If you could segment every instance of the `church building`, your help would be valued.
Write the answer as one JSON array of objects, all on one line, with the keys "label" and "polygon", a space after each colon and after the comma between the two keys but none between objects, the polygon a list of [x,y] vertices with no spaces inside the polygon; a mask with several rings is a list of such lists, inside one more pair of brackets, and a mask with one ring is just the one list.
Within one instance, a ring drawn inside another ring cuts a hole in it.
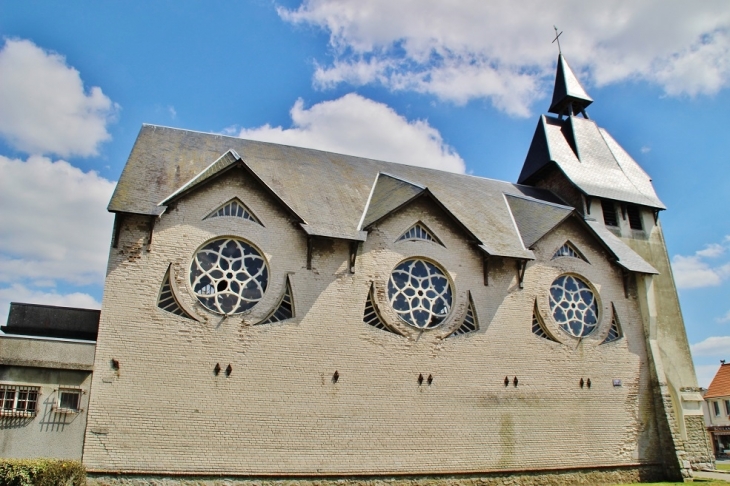
[{"label": "church building", "polygon": [[412,485],[424,478],[450,478],[464,484],[491,484],[510,474],[521,484],[545,484],[546,480],[597,484],[684,477],[714,460],[703,421],[699,392],[660,223],[663,206],[647,174],[616,141],[587,114],[592,102],[561,54],[549,115],[541,116],[517,184],[313,150],[151,125],[142,127],[109,206],[115,220],[98,333],[82,460],[92,475],[221,476],[242,481],[285,479],[303,484],[386,479]]}]

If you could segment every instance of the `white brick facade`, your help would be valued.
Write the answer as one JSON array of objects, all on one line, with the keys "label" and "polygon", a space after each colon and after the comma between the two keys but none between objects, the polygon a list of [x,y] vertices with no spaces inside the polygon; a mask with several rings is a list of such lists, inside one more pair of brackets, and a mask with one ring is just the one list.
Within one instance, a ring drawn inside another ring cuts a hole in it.
[{"label": "white brick facade", "polygon": [[[117,248],[111,249],[100,325],[83,461],[91,471],[159,474],[308,475],[484,473],[492,471],[649,466],[661,461],[654,399],[636,283],[631,276],[629,298],[625,297],[623,276],[593,235],[571,217],[539,241],[533,249],[536,259],[528,263],[521,290],[515,259],[490,258],[488,287],[484,285],[482,255],[447,214],[426,199],[417,200],[378,223],[358,249],[354,275],[348,271],[349,241],[319,238],[314,239],[311,270],[307,270],[307,238],[275,200],[244,172],[231,172],[183,198],[158,219],[149,245],[149,217],[128,215],[123,222]],[[225,317],[206,311],[191,294],[188,273],[195,249],[217,236],[235,236],[249,241],[265,254],[270,268],[269,285],[263,300],[245,314]],[[445,339],[461,322],[450,317],[438,330],[419,332],[396,320],[381,296],[393,266],[410,255],[431,259],[447,271],[455,291],[453,316],[463,316],[471,292],[480,329],[475,333]],[[579,274],[596,289],[601,309],[598,331],[581,340],[570,337],[556,326],[549,312],[548,288],[561,273]],[[164,311],[156,306],[161,283],[170,263],[183,307],[193,310],[200,323]],[[378,304],[386,321],[404,330],[405,337],[371,327],[362,321],[366,297],[372,283],[381,291]],[[281,296],[288,274],[292,283],[296,317],[280,323],[253,326],[271,312]],[[233,197],[239,197],[265,225],[234,218],[202,218]],[[394,240],[418,220],[423,221],[445,245]],[[562,342],[556,343],[533,335],[531,325],[535,301],[548,330]],[[601,345],[611,325],[612,304],[619,318],[625,338]],[[591,263],[570,257],[550,258],[569,239]],[[216,364],[233,367],[231,375],[213,373]],[[418,374],[433,376],[433,384],[417,384]],[[590,379],[592,387],[578,385]]]}]

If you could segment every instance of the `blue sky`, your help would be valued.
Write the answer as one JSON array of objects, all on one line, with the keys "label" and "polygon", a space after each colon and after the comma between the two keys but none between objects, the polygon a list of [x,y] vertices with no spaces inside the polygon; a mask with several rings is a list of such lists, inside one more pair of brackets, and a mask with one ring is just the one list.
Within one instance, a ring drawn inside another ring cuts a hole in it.
[{"label": "blue sky", "polygon": [[111,225],[105,206],[143,122],[311,147],[516,181],[538,119],[548,108],[557,54],[552,25],[560,27],[563,53],[594,100],[588,114],[615,137],[653,178],[657,192],[668,208],[661,217],[701,386],[707,386],[721,359],[730,359],[730,160],[730,11],[724,1],[686,2],[653,0],[592,2],[569,1],[531,2],[341,0],[269,1],[245,2],[0,2],[0,315],[5,316],[10,300],[93,307],[100,303]]}]

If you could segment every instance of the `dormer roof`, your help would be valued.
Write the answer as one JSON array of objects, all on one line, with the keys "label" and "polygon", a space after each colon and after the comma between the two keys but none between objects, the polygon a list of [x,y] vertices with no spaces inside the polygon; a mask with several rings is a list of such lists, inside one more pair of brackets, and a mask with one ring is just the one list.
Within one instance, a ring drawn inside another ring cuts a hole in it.
[{"label": "dormer roof", "polygon": [[[109,211],[164,217],[165,207],[210,183],[230,170],[240,170],[256,181],[284,207],[307,235],[364,242],[369,228],[383,218],[417,198],[428,197],[452,218],[473,245],[488,255],[527,260],[535,259],[530,246],[571,215],[573,209],[548,190],[467,175],[301,148],[157,126],[145,125],[141,130],[109,205]],[[628,246],[618,241],[621,253],[611,250],[619,265],[628,258],[642,260]],[[635,271],[654,271],[638,266]],[[593,231],[594,235],[603,241],[603,236]]]}]

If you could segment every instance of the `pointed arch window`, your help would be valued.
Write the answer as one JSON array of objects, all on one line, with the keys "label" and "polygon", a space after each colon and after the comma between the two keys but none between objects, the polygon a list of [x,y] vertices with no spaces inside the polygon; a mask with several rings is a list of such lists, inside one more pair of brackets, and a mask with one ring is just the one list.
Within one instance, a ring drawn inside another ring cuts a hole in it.
[{"label": "pointed arch window", "polygon": [[478,331],[479,327],[475,312],[474,307],[473,301],[469,293],[469,306],[465,317],[460,327],[458,328],[447,337],[453,337],[462,335]]},{"label": "pointed arch window", "polygon": [[623,337],[623,333],[615,308],[612,303],[612,315],[611,326],[609,330],[608,334],[604,340],[601,344],[606,344],[612,342],[618,341]]},{"label": "pointed arch window", "polygon": [[264,324],[280,322],[294,317],[294,308],[293,295],[290,281],[288,275],[287,277],[285,291],[275,310],[265,319],[258,324]]},{"label": "pointed arch window", "polygon": [[157,305],[159,308],[163,310],[179,316],[194,320],[179,304],[173,292],[170,280],[170,272],[169,267],[166,273],[158,296]]},{"label": "pointed arch window", "polygon": [[570,241],[566,241],[561,247],[557,249],[552,258],[553,259],[560,257],[570,257],[577,258],[586,262],[589,263],[587,259],[583,255]]},{"label": "pointed arch window", "polygon": [[389,332],[394,333],[381,318],[375,306],[373,294],[374,294],[374,287],[372,287],[368,293],[363,316],[363,322],[375,328]]},{"label": "pointed arch window", "polygon": [[559,342],[556,338],[555,339],[549,331],[548,331],[539,315],[537,307],[537,303],[536,302],[533,310],[532,321],[532,331],[536,336],[555,342]]},{"label": "pointed arch window", "polygon": [[239,198],[233,198],[219,207],[204,218],[204,220],[221,217],[235,217],[251,221],[263,226],[261,222],[245,204]]},{"label": "pointed arch window", "polygon": [[400,236],[396,241],[416,241],[421,240],[435,243],[445,247],[445,246],[425,224],[419,221],[413,225]]}]

